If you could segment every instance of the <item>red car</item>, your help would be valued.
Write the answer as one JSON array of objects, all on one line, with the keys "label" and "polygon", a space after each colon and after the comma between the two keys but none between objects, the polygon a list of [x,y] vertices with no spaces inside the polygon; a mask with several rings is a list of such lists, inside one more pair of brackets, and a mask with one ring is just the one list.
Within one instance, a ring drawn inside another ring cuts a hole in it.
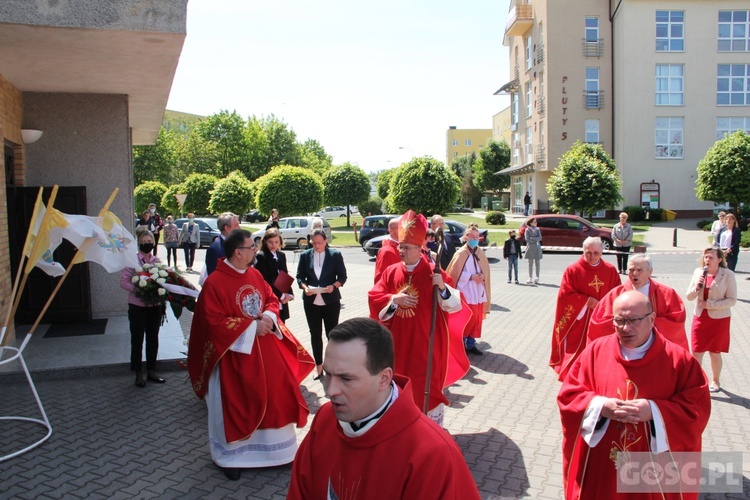
[{"label": "red car", "polygon": [[590,222],[575,215],[559,214],[544,214],[530,217],[520,226],[519,235],[521,243],[525,245],[525,240],[524,236],[528,219],[537,219],[537,225],[542,234],[542,246],[548,246],[581,247],[584,240],[588,237],[601,237],[603,245],[603,250],[610,250],[613,245],[610,229],[601,228]]}]

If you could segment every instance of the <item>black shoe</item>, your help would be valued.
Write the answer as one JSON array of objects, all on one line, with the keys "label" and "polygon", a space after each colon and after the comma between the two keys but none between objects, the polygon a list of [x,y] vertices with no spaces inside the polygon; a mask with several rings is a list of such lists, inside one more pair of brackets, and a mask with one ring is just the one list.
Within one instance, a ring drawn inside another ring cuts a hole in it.
[{"label": "black shoe", "polygon": [[476,346],[473,346],[473,347],[465,349],[468,354],[481,355],[479,356],[483,355],[483,352],[479,350]]},{"label": "black shoe", "polygon": [[153,382],[161,384],[165,383],[165,379],[154,374],[151,374],[147,376],[147,380]]},{"label": "black shoe", "polygon": [[146,385],[146,383],[142,376],[140,372],[136,374],[135,385],[135,386],[140,388],[144,388]]},{"label": "black shoe", "polygon": [[322,379],[322,373],[318,374],[313,378],[314,381],[318,381]]},{"label": "black shoe", "polygon": [[240,476],[240,469],[238,468],[222,468],[223,471],[225,475],[228,479],[232,481],[236,481],[239,480]]}]

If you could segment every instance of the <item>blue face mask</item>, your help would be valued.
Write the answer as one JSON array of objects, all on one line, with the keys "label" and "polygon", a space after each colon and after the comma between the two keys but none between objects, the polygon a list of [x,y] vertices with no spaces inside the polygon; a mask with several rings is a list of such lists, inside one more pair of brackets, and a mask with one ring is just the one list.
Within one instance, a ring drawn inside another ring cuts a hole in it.
[{"label": "blue face mask", "polygon": [[470,248],[475,248],[478,246],[479,242],[478,240],[473,240],[469,239],[471,240],[467,240],[467,243]]},{"label": "blue face mask", "polygon": [[433,241],[427,243],[427,246],[429,250],[435,250],[437,247],[437,243]]}]

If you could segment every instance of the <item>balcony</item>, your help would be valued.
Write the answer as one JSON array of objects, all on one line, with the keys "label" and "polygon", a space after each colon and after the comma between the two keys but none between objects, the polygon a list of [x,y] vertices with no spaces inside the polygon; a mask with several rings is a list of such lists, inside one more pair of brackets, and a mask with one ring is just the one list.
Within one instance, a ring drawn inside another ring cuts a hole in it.
[{"label": "balcony", "polygon": [[544,146],[540,144],[536,146],[535,156],[537,165],[541,165],[545,164],[546,159],[546,155]]},{"label": "balcony", "polygon": [[535,105],[537,113],[542,118],[545,114],[545,99],[544,95],[539,95],[536,100]]},{"label": "balcony", "polygon": [[583,94],[584,108],[589,109],[600,109],[604,107],[604,91],[598,90],[600,91],[584,91]]},{"label": "balcony", "polygon": [[603,39],[599,39],[595,41],[588,41],[584,39],[582,43],[583,56],[587,58],[594,57],[599,58],[603,56],[604,52],[604,43]]},{"label": "balcony", "polygon": [[509,10],[506,23],[505,36],[520,36],[524,34],[533,26],[534,22],[533,7],[530,5],[516,5]]},{"label": "balcony", "polygon": [[545,44],[541,43],[537,45],[535,56],[536,60],[536,64],[541,64],[544,60],[544,45]]}]

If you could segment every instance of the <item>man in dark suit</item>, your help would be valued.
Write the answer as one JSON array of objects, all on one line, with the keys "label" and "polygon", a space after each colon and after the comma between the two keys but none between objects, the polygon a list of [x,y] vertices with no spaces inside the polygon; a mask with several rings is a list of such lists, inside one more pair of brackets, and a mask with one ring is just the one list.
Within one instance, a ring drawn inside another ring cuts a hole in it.
[{"label": "man in dark suit", "polygon": [[440,261],[440,265],[441,269],[446,270],[451,261],[455,251],[455,246],[453,241],[447,230],[443,217],[439,214],[433,214],[431,221],[431,229],[437,233],[437,229],[442,229],[444,233],[443,244],[443,249]]},{"label": "man in dark suit", "polygon": [[322,328],[325,325],[326,339],[330,332],[338,323],[341,306],[341,295],[339,289],[347,281],[347,274],[342,255],[338,250],[332,249],[327,245],[327,235],[323,229],[315,229],[311,236],[312,247],[300,254],[296,278],[298,285],[303,291],[303,305],[311,336],[311,343],[316,366],[316,381],[322,373],[323,353]]},{"label": "man in dark suit", "polygon": [[221,232],[221,236],[217,237],[207,250],[205,260],[206,275],[210,275],[216,268],[218,259],[225,257],[224,245],[224,241],[231,231],[240,228],[238,216],[230,212],[225,212],[218,217],[217,224],[218,228]]}]

